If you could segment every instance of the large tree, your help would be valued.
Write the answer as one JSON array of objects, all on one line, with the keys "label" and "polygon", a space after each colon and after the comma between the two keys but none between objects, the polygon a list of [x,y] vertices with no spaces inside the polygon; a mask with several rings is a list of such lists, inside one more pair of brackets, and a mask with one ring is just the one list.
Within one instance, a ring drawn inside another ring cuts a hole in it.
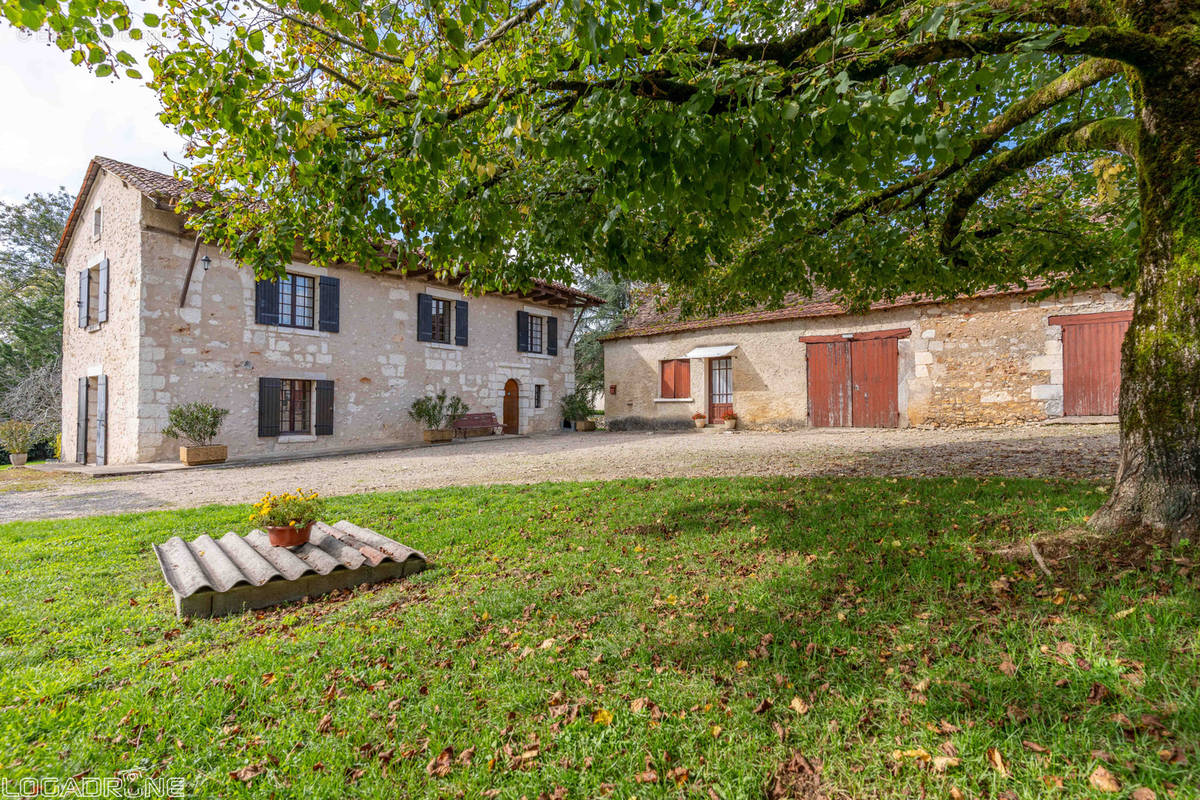
[{"label": "large tree", "polygon": [[[849,305],[910,291],[946,296],[1037,276],[1058,286],[1105,283],[1136,291],[1135,311],[1123,351],[1121,462],[1115,492],[1094,522],[1107,528],[1146,524],[1188,534],[1200,519],[1200,0],[740,0],[721,3],[625,0],[469,0],[398,3],[375,0],[165,0],[164,42],[150,61],[167,120],[192,139],[192,225],[262,273],[279,268],[299,241],[318,261],[348,261],[374,267],[419,256],[448,271],[469,269],[475,287],[519,282],[533,276],[569,278],[568,264],[584,264],[633,281],[667,281],[690,304],[707,309],[772,299],[819,284],[841,291]],[[94,19],[131,21],[102,0],[38,4],[4,0],[26,23],[65,32],[61,45],[106,72],[124,61],[94,36]]]},{"label": "large tree", "polygon": [[57,192],[32,194],[19,203],[0,202],[0,321],[0,397],[33,375],[56,371],[60,355],[63,318],[63,272],[61,266],[53,263],[53,255],[73,202],[73,196],[61,189]]}]

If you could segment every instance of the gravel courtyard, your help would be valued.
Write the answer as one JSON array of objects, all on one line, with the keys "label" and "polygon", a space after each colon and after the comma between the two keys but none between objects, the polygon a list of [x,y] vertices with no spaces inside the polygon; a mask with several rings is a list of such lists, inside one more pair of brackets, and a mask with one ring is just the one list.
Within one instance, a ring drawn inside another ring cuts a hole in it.
[{"label": "gravel courtyard", "polygon": [[496,483],[526,483],[642,477],[729,476],[745,475],[942,476],[987,475],[1108,479],[1115,472],[1118,438],[1116,425],[1033,425],[1009,428],[880,430],[876,429],[816,430],[778,432],[583,433],[473,441],[442,446],[269,464],[194,469],[114,478],[55,477],[53,482],[0,483],[0,522],[193,507],[216,503],[252,502],[266,493],[304,486],[328,495]]}]

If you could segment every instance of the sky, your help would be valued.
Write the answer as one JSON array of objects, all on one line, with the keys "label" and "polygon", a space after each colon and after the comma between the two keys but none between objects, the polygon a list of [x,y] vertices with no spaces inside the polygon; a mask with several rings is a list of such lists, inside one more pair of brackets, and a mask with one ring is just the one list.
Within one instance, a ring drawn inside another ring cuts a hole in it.
[{"label": "sky", "polygon": [[[171,173],[172,165],[164,153],[176,161],[181,160],[183,140],[157,120],[157,98],[142,82],[123,78],[97,78],[84,67],[71,65],[68,54],[47,43],[45,34],[33,39],[0,21],[0,112],[5,117],[0,122],[0,200],[14,202],[30,193],[54,191],[62,185],[71,193],[78,191],[91,156],[100,155]],[[130,41],[121,45],[140,59],[143,51],[139,42]]]}]

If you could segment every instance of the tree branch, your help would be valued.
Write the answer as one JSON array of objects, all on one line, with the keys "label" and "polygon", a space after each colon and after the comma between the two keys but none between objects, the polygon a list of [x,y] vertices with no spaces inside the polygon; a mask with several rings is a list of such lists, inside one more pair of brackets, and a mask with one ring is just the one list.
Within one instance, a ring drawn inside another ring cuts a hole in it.
[{"label": "tree branch", "polygon": [[982,128],[977,136],[971,140],[970,149],[966,157],[944,166],[922,172],[835,212],[817,233],[826,233],[854,216],[881,206],[917,187],[931,187],[956,173],[985,153],[1007,133],[1070,96],[1119,72],[1121,68],[1117,62],[1099,59],[1090,59],[1047,83],[1028,96],[1011,105]]},{"label": "tree branch", "polygon": [[957,253],[963,226],[973,206],[992,188],[1003,180],[1055,155],[1070,152],[1084,152],[1096,150],[1110,150],[1135,158],[1137,154],[1137,132],[1136,121],[1128,118],[1111,117],[1105,119],[1076,121],[1064,123],[1027,142],[994,157],[969,179],[952,200],[942,227],[939,248],[943,255],[953,258]]}]

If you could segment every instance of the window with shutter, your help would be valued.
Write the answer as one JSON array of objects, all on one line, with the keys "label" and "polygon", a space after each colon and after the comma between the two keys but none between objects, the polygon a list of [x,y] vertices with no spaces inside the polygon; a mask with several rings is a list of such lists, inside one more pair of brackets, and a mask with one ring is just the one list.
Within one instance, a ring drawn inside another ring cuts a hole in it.
[{"label": "window with shutter", "polygon": [[105,259],[100,262],[97,268],[98,287],[97,292],[96,322],[99,324],[107,321],[108,313],[109,275],[109,261]]},{"label": "window with shutter", "polygon": [[263,377],[259,378],[259,404],[258,437],[271,437],[278,436],[280,432],[280,409],[281,379]]},{"label": "window with shutter", "polygon": [[329,380],[317,380],[315,390],[315,417],[314,432],[317,436],[332,435],[333,431],[334,382]]},{"label": "window with shutter", "polygon": [[267,280],[257,280],[255,286],[255,320],[257,324],[272,325],[277,325],[279,321],[279,292],[278,285],[275,281]]},{"label": "window with shutter", "polygon": [[530,348],[529,335],[529,326],[530,315],[526,312],[518,310],[516,319],[517,323],[517,348],[518,352],[529,352]]},{"label": "window with shutter", "polygon": [[686,399],[691,397],[690,386],[690,359],[675,359],[660,361],[660,399]]},{"label": "window with shutter", "polygon": [[557,317],[551,316],[546,318],[546,353],[549,355],[557,355],[558,351],[558,321]]},{"label": "window with shutter", "polygon": [[319,330],[330,332],[339,332],[340,324],[340,279],[329,277],[321,277],[319,283],[318,311],[319,315]]},{"label": "window with shutter", "polygon": [[96,465],[103,465],[107,464],[107,425],[108,421],[107,404],[107,376],[102,375],[97,378],[97,414],[96,437]]},{"label": "window with shutter", "polygon": [[468,345],[468,302],[464,300],[455,301],[454,317],[455,333],[455,345],[465,347]]},{"label": "window with shutter", "polygon": [[87,456],[87,429],[89,400],[88,395],[88,377],[80,377],[78,381],[77,410],[77,445],[76,462],[82,464],[86,464]]},{"label": "window with shutter", "polygon": [[544,318],[536,315],[528,315],[528,352],[539,353],[543,352],[544,326]]},{"label": "window with shutter", "polygon": [[78,308],[78,326],[82,328],[88,327],[89,313],[90,281],[90,270],[84,269],[79,276],[79,298],[77,302]]},{"label": "window with shutter", "polygon": [[433,341],[433,321],[432,323],[433,300],[432,296],[422,293],[417,296],[418,303],[417,316],[417,340],[424,342]]}]

